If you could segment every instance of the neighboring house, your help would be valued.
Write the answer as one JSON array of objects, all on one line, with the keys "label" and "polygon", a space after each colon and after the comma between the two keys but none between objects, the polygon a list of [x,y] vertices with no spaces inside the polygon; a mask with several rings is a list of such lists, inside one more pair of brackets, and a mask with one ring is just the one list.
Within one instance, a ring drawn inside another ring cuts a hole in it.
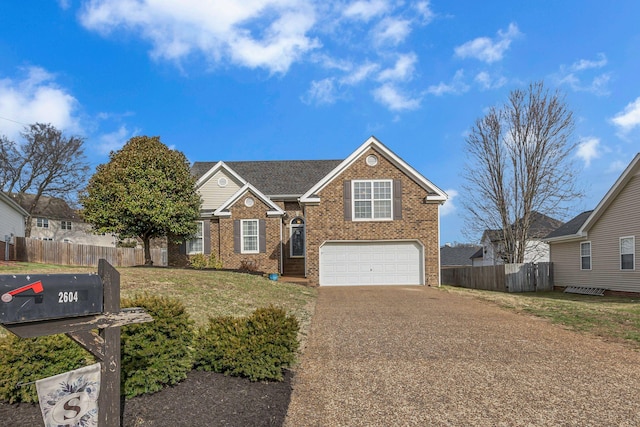
[{"label": "neighboring house", "polygon": [[469,244],[460,244],[455,246],[447,245],[440,248],[440,262],[442,268],[447,268],[468,266],[472,266],[472,256],[477,253],[477,251],[482,249],[481,246]]},{"label": "neighboring house", "polygon": [[11,240],[11,236],[24,237],[25,233],[25,220],[29,213],[24,209],[10,197],[0,191],[0,240]]},{"label": "neighboring house", "polygon": [[[52,197],[41,196],[32,212],[31,225],[31,238],[35,239],[66,242],[78,244],[114,247],[118,240],[110,234],[93,234],[92,226],[84,222],[77,211],[71,208],[63,199]],[[17,202],[27,211],[34,203],[35,195],[27,194],[19,201],[14,193],[8,196]]]},{"label": "neighboring house", "polygon": [[[347,158],[342,160],[276,161],[194,163],[192,170],[197,179],[197,189],[203,200],[197,237],[183,245],[182,252],[186,254],[213,254],[227,269],[251,269],[262,272],[306,276],[312,285],[426,284],[432,286],[439,286],[439,206],[447,199],[447,195],[372,136]],[[170,251],[170,264],[178,262],[172,255],[176,251]]]},{"label": "neighboring house", "polygon": [[606,289],[611,291],[640,293],[640,269],[638,268],[636,255],[639,249],[640,225],[640,153],[638,153],[593,211],[587,211],[580,214],[563,226],[547,235],[545,239],[551,247],[551,260],[554,266],[554,284],[560,287],[575,286]]},{"label": "neighboring house", "polygon": [[[545,236],[562,225],[562,222],[545,215],[538,212],[532,212],[531,217],[531,223],[526,243],[524,258],[524,263],[549,262],[549,245],[542,240]],[[482,248],[472,255],[474,266],[482,266],[499,265],[505,263],[503,256],[505,245],[503,230],[485,230],[481,239]]]}]

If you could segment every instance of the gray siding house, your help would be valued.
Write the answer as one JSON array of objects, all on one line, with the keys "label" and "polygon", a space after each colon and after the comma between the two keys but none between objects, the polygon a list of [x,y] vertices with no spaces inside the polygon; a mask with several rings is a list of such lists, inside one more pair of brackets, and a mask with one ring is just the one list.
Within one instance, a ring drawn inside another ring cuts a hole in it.
[{"label": "gray siding house", "polygon": [[640,293],[640,269],[637,263],[640,233],[640,154],[639,152],[593,211],[583,212],[561,227],[547,235],[545,239],[550,245],[550,257],[554,265],[554,275],[555,285],[560,287],[575,286],[601,288],[611,291]]}]

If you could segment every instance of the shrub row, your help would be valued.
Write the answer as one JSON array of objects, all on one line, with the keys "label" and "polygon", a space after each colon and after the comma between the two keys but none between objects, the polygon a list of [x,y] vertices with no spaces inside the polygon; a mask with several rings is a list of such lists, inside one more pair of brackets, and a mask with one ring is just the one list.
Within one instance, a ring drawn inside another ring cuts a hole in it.
[{"label": "shrub row", "polygon": [[[284,368],[293,364],[298,346],[297,337],[299,326],[295,317],[286,315],[284,310],[272,307],[257,309],[251,316],[244,318],[223,317],[210,319],[207,326],[195,330],[192,321],[181,302],[170,298],[145,295],[123,300],[122,307],[143,307],[154,318],[154,322],[124,326],[121,333],[122,391],[125,396],[130,397],[158,391],[167,385],[173,385],[185,379],[188,372],[194,368],[248,378],[252,380],[282,380]],[[94,363],[93,357],[72,340],[63,335],[57,335],[28,339],[8,335],[0,339],[0,400],[11,402],[38,402],[34,381]]]}]

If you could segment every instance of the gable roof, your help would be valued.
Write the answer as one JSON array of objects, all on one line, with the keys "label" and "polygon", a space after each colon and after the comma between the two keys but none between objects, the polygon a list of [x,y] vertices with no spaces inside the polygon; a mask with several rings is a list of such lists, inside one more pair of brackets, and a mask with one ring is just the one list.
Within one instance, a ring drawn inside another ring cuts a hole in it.
[{"label": "gable roof", "polygon": [[583,212],[569,222],[575,222],[573,228],[565,230],[556,230],[565,232],[564,234],[556,233],[552,233],[547,236],[545,240],[549,242],[577,239],[581,239],[587,237],[588,230],[595,224],[633,177],[640,172],[640,153],[637,153],[630,163],[598,204],[594,210]]},{"label": "gable roof", "polygon": [[226,166],[225,170],[234,172],[242,183],[250,183],[260,189],[262,193],[270,197],[279,196],[285,196],[297,198],[303,194],[339,164],[341,160],[285,160],[281,161],[245,161],[213,162],[195,162],[191,169],[192,174],[197,178],[199,183],[205,180],[218,170]]},{"label": "gable roof", "polygon": [[447,194],[432,183],[375,138],[372,136],[367,140],[347,158],[341,162],[306,192],[301,197],[299,202],[318,202],[319,200],[317,193],[337,177],[354,162],[366,151],[370,148],[374,148],[389,161],[411,178],[419,185],[427,191],[427,195],[426,200],[435,202],[444,203],[448,198]]},{"label": "gable roof", "polygon": [[556,238],[561,237],[565,238],[569,236],[581,237],[578,233],[580,229],[586,220],[591,214],[594,210],[590,210],[581,213],[561,226],[554,230],[550,233],[543,239],[546,241]]},{"label": "gable roof", "polygon": [[[79,221],[83,221],[78,213],[78,212],[70,207],[65,200],[55,197],[41,196],[31,214],[32,217],[44,217],[53,219],[57,219]],[[17,195],[13,193],[8,195],[25,210],[27,213],[35,201],[36,195],[32,194],[23,194],[20,200]]]},{"label": "gable roof", "polygon": [[248,191],[252,193],[268,206],[271,210],[267,211],[267,216],[279,216],[284,215],[285,212],[261,192],[249,183],[247,183],[217,209],[213,213],[214,216],[222,216],[226,217],[230,216],[229,207],[236,203],[240,197]]},{"label": "gable roof", "polygon": [[9,196],[2,192],[0,192],[0,200],[2,200],[10,207],[25,217],[29,215],[27,211]]},{"label": "gable roof", "polygon": [[[531,214],[531,221],[528,236],[529,239],[539,239],[543,238],[553,231],[562,226],[562,222],[539,212],[533,211]],[[503,230],[498,230],[486,229],[483,234],[482,241],[487,237],[492,242],[497,242],[504,239],[504,234]]]},{"label": "gable roof", "polygon": [[456,246],[444,246],[440,248],[440,260],[441,266],[451,266],[472,265],[471,257],[479,250],[483,250],[481,246],[473,245],[460,245]]}]

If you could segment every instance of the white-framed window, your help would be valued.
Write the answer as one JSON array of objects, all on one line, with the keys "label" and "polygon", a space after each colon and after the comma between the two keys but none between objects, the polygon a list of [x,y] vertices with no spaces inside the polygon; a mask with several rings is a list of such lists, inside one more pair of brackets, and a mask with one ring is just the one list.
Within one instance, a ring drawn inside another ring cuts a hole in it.
[{"label": "white-framed window", "polygon": [[204,225],[203,221],[199,221],[195,224],[197,224],[197,231],[194,237],[187,241],[186,250],[188,255],[195,254],[199,254],[204,252],[204,233],[203,231]]},{"label": "white-framed window", "polygon": [[61,229],[64,230],[71,230],[72,228],[72,223],[71,221],[67,221],[63,220],[62,222],[61,220]]},{"label": "white-framed window", "polygon": [[40,240],[45,241],[53,241],[53,238],[49,237],[44,237]]},{"label": "white-framed window", "polygon": [[635,236],[629,236],[625,237],[620,237],[620,266],[621,270],[635,270]]},{"label": "white-framed window", "polygon": [[49,225],[48,218],[46,218],[38,217],[36,220],[36,226],[39,228],[49,228]]},{"label": "white-framed window", "polygon": [[304,221],[301,217],[296,217],[291,220],[290,227],[290,257],[304,257],[305,251],[305,236]]},{"label": "white-framed window", "polygon": [[241,253],[259,253],[259,231],[258,233],[259,225],[259,221],[256,219],[250,219],[246,220],[241,220]]},{"label": "white-framed window", "polygon": [[352,182],[353,206],[353,220],[389,220],[393,219],[393,180],[355,180]]},{"label": "white-framed window", "polygon": [[72,241],[70,239],[66,238],[62,240],[64,241],[62,242],[68,243],[72,243]]},{"label": "white-framed window", "polygon": [[581,270],[591,270],[591,242],[582,242],[580,245],[581,268]]}]

